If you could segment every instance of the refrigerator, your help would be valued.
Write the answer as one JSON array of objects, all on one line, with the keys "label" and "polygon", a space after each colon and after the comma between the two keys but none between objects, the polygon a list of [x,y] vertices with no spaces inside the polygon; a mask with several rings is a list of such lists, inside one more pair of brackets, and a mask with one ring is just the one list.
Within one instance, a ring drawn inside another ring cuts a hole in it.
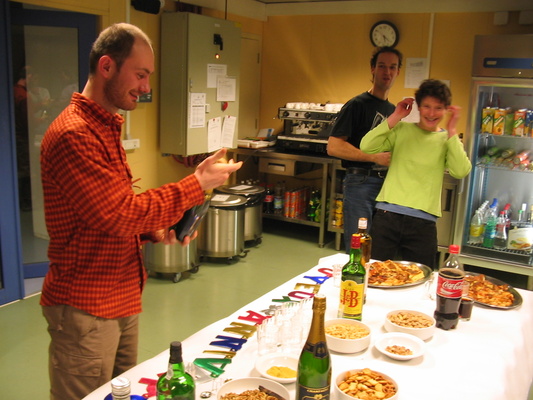
[{"label": "refrigerator", "polygon": [[[472,162],[472,170],[466,182],[467,189],[463,193],[456,221],[454,243],[461,243],[461,259],[465,264],[510,272],[529,276],[528,286],[531,287],[533,272],[532,252],[533,232],[532,216],[533,206],[533,142],[531,121],[533,110],[533,35],[476,35],[474,47],[470,101],[468,113],[467,137],[464,142]],[[490,205],[495,197],[498,201],[498,215],[508,203],[511,211],[507,222],[506,233],[508,237],[505,248],[496,249],[490,245],[490,239],[485,243],[473,243],[470,237],[470,225],[476,210],[487,200]],[[519,212],[525,203],[526,209],[519,222]]]}]

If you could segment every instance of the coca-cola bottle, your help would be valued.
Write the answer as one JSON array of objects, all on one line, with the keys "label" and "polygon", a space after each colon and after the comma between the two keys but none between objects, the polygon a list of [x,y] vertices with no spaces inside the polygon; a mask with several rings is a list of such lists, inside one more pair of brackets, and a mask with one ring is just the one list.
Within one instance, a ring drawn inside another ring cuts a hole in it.
[{"label": "coca-cola bottle", "polygon": [[459,245],[449,245],[449,256],[440,267],[438,272],[437,295],[437,303],[434,315],[437,327],[446,330],[452,329],[456,328],[459,318],[459,310],[463,289],[463,285],[465,274],[463,266],[458,257],[459,249]]}]

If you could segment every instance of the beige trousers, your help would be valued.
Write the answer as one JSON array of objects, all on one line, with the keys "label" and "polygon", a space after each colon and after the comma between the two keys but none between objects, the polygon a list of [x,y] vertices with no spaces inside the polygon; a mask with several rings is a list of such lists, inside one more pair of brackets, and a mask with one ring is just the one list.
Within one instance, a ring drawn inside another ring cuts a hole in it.
[{"label": "beige trousers", "polygon": [[49,349],[49,372],[51,388],[50,399],[55,400],[79,400],[116,376],[136,365],[137,361],[138,333],[138,315],[116,319],[107,319],[96,317],[76,308],[64,305],[42,307],[44,315],[48,323],[48,331],[51,337],[51,341]]}]

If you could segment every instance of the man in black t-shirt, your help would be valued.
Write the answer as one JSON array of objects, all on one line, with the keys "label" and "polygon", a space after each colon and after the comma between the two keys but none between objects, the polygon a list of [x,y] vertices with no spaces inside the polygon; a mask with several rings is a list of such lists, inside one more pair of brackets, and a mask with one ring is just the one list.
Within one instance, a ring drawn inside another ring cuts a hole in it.
[{"label": "man in black t-shirt", "polygon": [[346,103],[338,114],[328,141],[327,151],[329,155],[342,159],[342,165],[346,170],[346,175],[343,182],[343,199],[344,233],[345,251],[349,253],[352,234],[357,232],[359,218],[364,217],[368,219],[368,230],[370,230],[371,222],[375,204],[375,199],[381,188],[390,160],[390,153],[367,154],[362,152],[359,147],[362,138],[365,134],[384,120],[395,110],[395,105],[388,101],[388,94],[398,75],[402,64],[402,54],[396,49],[389,47],[376,48],[371,58],[372,87],[367,91],[353,98]]}]

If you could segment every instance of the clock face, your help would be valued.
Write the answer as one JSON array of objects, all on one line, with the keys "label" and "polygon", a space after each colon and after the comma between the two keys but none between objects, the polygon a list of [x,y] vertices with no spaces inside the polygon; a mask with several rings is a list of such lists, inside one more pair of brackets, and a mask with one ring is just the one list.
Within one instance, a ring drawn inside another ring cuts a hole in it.
[{"label": "clock face", "polygon": [[398,43],[399,39],[399,33],[395,25],[387,21],[378,21],[371,29],[370,34],[370,38],[373,45],[377,47],[381,47],[385,46],[394,47]]}]

